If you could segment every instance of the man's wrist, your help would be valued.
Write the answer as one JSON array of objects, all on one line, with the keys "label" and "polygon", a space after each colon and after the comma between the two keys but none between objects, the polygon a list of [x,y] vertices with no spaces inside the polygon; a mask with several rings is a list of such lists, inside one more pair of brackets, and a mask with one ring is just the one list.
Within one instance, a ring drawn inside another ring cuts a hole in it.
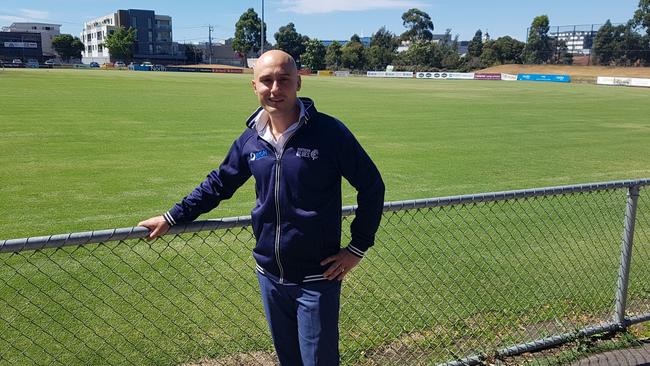
[{"label": "man's wrist", "polygon": [[172,216],[169,211],[162,215],[164,219],[167,223],[170,226],[174,226],[176,223],[175,219]]},{"label": "man's wrist", "polygon": [[363,251],[356,247],[352,244],[348,244],[348,245],[346,248],[346,250],[355,256],[359,258],[363,258],[365,254],[365,251]]}]

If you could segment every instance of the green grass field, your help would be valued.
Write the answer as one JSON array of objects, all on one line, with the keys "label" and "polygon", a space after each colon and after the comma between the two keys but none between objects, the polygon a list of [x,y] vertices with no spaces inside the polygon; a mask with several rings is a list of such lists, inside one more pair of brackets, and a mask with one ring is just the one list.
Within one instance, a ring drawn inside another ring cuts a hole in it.
[{"label": "green grass field", "polygon": [[[257,105],[247,75],[237,75],[123,72],[99,70],[6,70],[0,73],[0,196],[0,239],[117,227],[132,226],[142,219],[166,210],[188,192],[220,163],[231,142],[243,131],[245,119]],[[300,95],[313,97],[318,108],[343,120],[361,141],[379,166],[387,186],[387,201],[650,176],[650,90],[586,85],[514,82],[349,79],[307,77]],[[250,181],[232,200],[206,216],[211,218],[248,214],[255,198]],[[344,204],[354,204],[354,192],[345,189]]]},{"label": "green grass field", "polygon": [[[344,365],[379,365],[430,364],[567,331],[611,318],[619,255],[625,190],[386,213],[375,246],[347,281],[343,292],[341,348]],[[256,103],[246,76],[124,72],[97,70],[7,70],[0,73],[0,171],[2,175],[0,239],[134,225],[139,219],[160,213],[192,189],[208,171],[218,165]],[[314,77],[304,79],[302,95],[314,97],[319,109],[343,119],[376,161],[387,184],[387,200],[395,200],[650,176],[650,90],[517,82],[343,79]],[[256,359],[269,359],[272,348],[259,302],[250,252],[254,242],[248,229],[165,237],[154,242],[129,241],[0,256],[0,364],[146,364],[167,365],[213,359],[213,364],[248,365]],[[631,311],[641,314],[650,310],[650,234],[649,197],[646,188],[640,201],[630,294]],[[254,200],[251,181],[233,199],[206,217],[218,217],[248,214]],[[354,192],[346,186],[344,203],[354,204]]]}]

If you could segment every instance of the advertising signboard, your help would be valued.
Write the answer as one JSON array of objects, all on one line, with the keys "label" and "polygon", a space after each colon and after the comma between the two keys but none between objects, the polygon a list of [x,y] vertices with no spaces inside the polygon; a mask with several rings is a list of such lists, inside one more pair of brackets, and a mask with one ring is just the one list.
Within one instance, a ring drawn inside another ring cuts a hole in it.
[{"label": "advertising signboard", "polygon": [[416,78],[423,79],[445,79],[466,80],[474,80],[474,73],[468,73],[446,72],[416,72]]},{"label": "advertising signboard", "polygon": [[542,74],[518,74],[518,81],[531,81],[554,82],[562,82],[567,83],[571,81],[570,76],[568,75],[564,75]]}]

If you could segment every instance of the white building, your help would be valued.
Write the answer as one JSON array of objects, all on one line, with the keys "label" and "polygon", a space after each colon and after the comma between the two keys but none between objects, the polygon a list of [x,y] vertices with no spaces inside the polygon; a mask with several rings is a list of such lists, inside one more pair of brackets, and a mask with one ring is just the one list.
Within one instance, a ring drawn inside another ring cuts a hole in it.
[{"label": "white building", "polygon": [[60,24],[39,23],[17,22],[17,23],[13,23],[8,27],[4,27],[2,31],[9,32],[17,32],[40,33],[42,46],[42,52],[44,57],[55,57],[56,53],[52,46],[52,41],[55,36],[60,35]]},{"label": "white building", "polygon": [[126,10],[118,10],[114,13],[86,22],[80,38],[84,44],[84,50],[82,54],[82,63],[88,63],[92,62],[105,63],[118,60],[112,60],[109,51],[104,45],[107,36],[119,27],[135,29],[135,38],[132,51],[134,61],[147,61],[166,64],[185,61],[185,55],[180,52],[178,44],[172,41],[172,17],[165,15],[158,15],[152,10],[128,9]]},{"label": "white building", "polygon": [[590,55],[591,50],[593,45],[593,41],[596,35],[597,31],[577,31],[561,31],[549,34],[550,36],[555,38],[566,43],[568,51],[572,54]]},{"label": "white building", "polygon": [[101,64],[110,62],[110,54],[108,49],[102,45],[107,35],[117,27],[117,13],[113,13],[84,23],[84,28],[80,35],[80,39],[84,45],[84,50],[82,53],[82,62],[88,64],[91,62],[96,62]]}]

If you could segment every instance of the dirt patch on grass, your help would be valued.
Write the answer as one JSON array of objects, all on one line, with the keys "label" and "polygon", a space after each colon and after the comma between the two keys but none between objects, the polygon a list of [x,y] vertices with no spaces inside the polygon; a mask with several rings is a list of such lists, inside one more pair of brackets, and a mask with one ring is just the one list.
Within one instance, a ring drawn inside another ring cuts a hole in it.
[{"label": "dirt patch on grass", "polygon": [[650,78],[650,67],[619,67],[560,65],[527,65],[509,64],[490,67],[476,72],[487,73],[500,73],[517,74],[521,73],[538,74],[559,74],[570,75],[574,82],[584,82],[595,83],[597,76],[626,77]]},{"label": "dirt patch on grass", "polygon": [[194,363],[189,363],[183,364],[180,366],[274,366],[278,365],[276,356],[274,352],[266,352],[258,351],[258,352],[235,354],[215,359],[204,359]]}]

